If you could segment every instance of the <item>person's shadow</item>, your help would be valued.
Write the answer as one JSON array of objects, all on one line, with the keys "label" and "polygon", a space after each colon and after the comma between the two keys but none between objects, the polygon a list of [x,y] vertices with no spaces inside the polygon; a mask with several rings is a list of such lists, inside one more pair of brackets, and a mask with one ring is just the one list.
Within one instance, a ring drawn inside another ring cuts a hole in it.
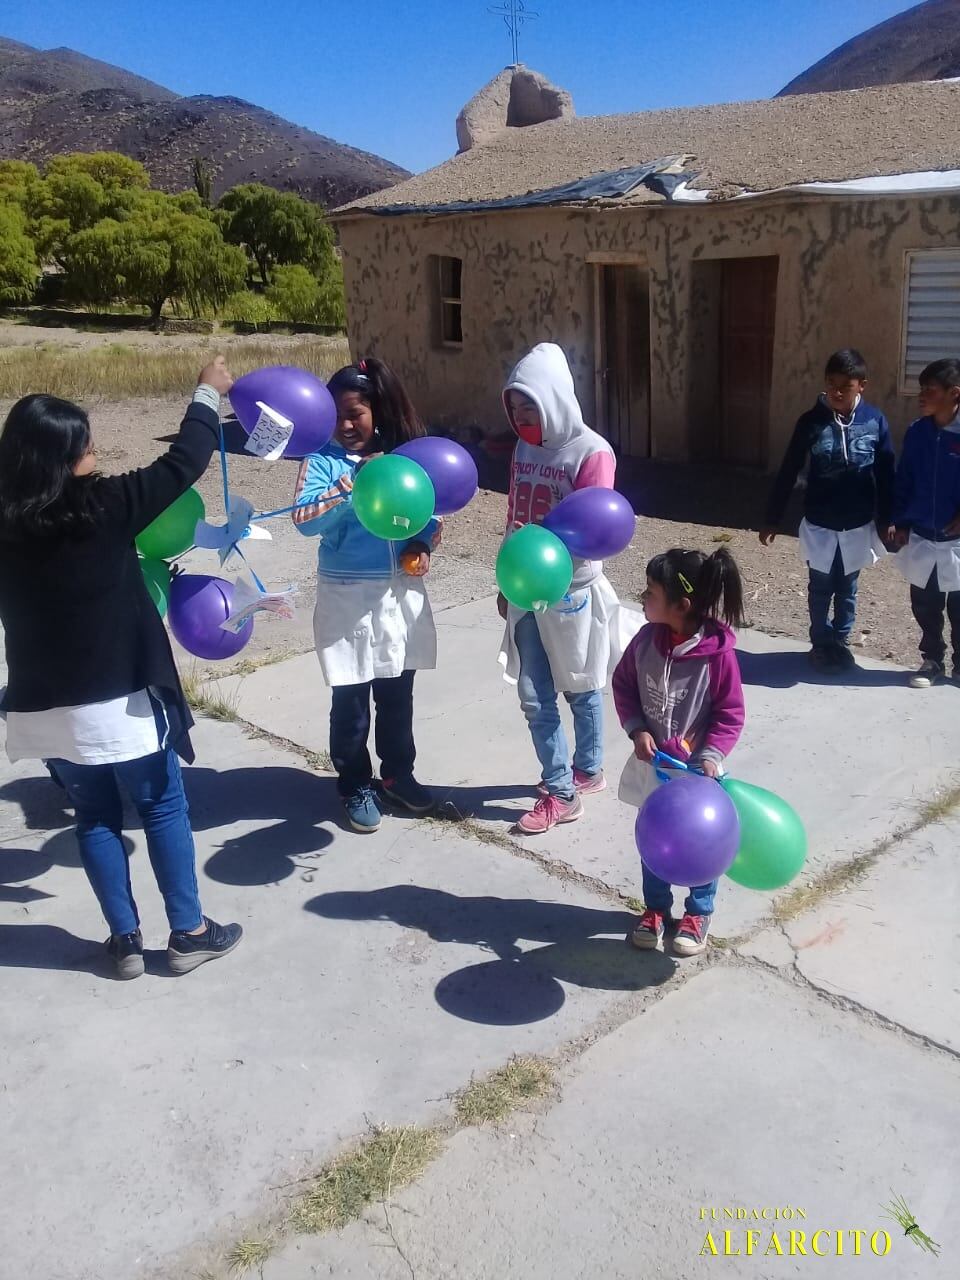
[{"label": "person's shadow", "polygon": [[[627,912],[544,902],[533,899],[504,899],[493,897],[465,897],[415,885],[397,885],[369,891],[336,892],[320,895],[305,904],[305,909],[329,920],[380,920],[425,933],[436,942],[470,943],[489,950],[498,958],[459,969],[443,977],[435,989],[435,999],[445,1011],[464,1020],[491,1025],[521,1025],[553,1016],[566,1001],[562,983],[600,990],[637,991],[662,984],[675,973],[676,963],[661,952],[636,952],[624,939],[636,919]],[[534,949],[522,949],[520,940],[546,944]]]},{"label": "person's shadow", "polygon": [[904,671],[867,669],[856,666],[836,672],[821,672],[812,667],[806,653],[790,651],[755,653],[737,649],[736,654],[744,684],[777,689],[791,688],[800,685],[815,685],[831,687],[893,687],[906,685],[907,675]]}]

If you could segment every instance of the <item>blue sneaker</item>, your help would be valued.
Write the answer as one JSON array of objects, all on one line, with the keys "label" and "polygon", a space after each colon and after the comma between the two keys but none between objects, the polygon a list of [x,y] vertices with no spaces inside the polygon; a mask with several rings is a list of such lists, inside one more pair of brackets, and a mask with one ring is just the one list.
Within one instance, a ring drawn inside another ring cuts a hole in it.
[{"label": "blue sneaker", "polygon": [[385,797],[414,814],[421,815],[428,813],[434,808],[435,801],[430,791],[417,782],[412,775],[400,778],[381,780],[381,789]]},{"label": "blue sneaker", "polygon": [[349,825],[355,831],[361,833],[372,833],[378,830],[381,824],[381,815],[372,788],[366,786],[343,798],[343,803]]}]

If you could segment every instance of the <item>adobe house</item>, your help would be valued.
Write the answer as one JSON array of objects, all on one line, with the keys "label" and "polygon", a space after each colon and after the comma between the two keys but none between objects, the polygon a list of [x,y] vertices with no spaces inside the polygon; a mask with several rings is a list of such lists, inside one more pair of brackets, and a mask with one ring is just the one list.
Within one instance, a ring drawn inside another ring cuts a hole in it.
[{"label": "adobe house", "polygon": [[336,211],[345,271],[351,349],[380,355],[397,368],[430,422],[439,427],[476,425],[487,434],[504,429],[499,389],[514,360],[538,340],[556,340],[568,354],[587,417],[626,457],[713,460],[757,468],[774,467],[797,415],[814,401],[829,351],[848,344],[863,349],[871,369],[870,397],[885,410],[898,437],[915,414],[916,374],[929,359],[960,352],[960,83],[942,81],[619,116],[577,118],[568,96],[524,68],[509,68],[466,108],[457,124],[461,153],[437,168]]}]

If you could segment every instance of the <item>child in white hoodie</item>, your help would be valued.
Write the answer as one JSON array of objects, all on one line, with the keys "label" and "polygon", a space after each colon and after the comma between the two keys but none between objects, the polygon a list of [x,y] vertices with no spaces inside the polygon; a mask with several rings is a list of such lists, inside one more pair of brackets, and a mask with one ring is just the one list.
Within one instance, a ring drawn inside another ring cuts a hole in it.
[{"label": "child in white hoodie", "polygon": [[[582,795],[604,790],[602,693],[611,666],[619,657],[615,639],[619,601],[602,571],[602,563],[574,559],[574,578],[566,597],[544,613],[522,612],[499,596],[498,607],[507,624],[500,658],[508,681],[516,683],[542,772],[539,803],[517,823],[519,831],[539,835],[560,823],[573,822],[583,815]],[[513,455],[506,534],[528,523],[541,523],[550,510],[575,489],[593,486],[613,488],[616,461],[610,444],[585,424],[567,361],[561,348],[550,342],[537,345],[514,369],[502,394],[506,413],[518,439]],[[571,760],[558,708],[558,693],[563,693],[574,715],[575,751]]]}]

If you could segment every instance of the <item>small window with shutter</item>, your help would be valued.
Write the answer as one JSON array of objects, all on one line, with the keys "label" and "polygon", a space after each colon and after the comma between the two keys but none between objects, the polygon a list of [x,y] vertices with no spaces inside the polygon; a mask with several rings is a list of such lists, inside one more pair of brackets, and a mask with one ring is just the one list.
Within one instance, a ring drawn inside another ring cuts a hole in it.
[{"label": "small window with shutter", "polygon": [[438,267],[439,338],[441,346],[457,348],[462,347],[463,342],[462,319],[462,259],[453,257],[442,256],[437,259]]},{"label": "small window with shutter", "polygon": [[914,395],[917,390],[919,373],[932,361],[948,357],[960,357],[960,249],[908,251],[906,257],[900,377],[901,394]]}]

